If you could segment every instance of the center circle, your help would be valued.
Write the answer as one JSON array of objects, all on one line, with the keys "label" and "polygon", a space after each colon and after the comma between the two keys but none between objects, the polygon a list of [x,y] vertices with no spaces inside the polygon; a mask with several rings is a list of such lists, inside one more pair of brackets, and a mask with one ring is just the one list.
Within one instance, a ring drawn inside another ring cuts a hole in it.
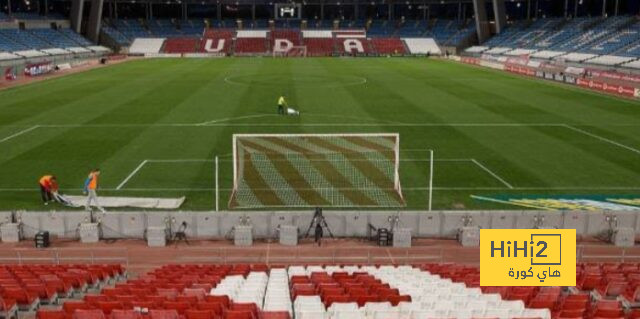
[{"label": "center circle", "polygon": [[229,76],[224,79],[225,82],[236,85],[249,85],[268,86],[293,85],[305,87],[324,88],[334,88],[355,85],[362,85],[366,83],[367,79],[363,77],[348,75],[308,75],[302,74],[298,75],[284,74],[253,74],[249,75],[241,75]]}]

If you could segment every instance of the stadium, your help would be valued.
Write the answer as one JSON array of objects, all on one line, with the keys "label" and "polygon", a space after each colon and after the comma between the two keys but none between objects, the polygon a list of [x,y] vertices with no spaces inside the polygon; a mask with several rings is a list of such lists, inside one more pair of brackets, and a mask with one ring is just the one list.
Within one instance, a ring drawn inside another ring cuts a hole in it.
[{"label": "stadium", "polygon": [[640,249],[635,245],[640,223],[640,0],[275,0],[0,0],[0,317],[10,319],[558,319],[640,319]]}]

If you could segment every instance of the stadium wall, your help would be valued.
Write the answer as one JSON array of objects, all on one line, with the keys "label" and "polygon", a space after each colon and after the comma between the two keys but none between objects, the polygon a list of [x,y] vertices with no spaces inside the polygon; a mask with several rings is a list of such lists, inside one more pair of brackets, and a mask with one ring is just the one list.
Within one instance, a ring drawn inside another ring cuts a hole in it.
[{"label": "stadium wall", "polygon": [[[23,239],[32,239],[38,231],[48,231],[57,238],[79,239],[79,224],[94,222],[98,223],[101,230],[101,239],[144,239],[148,227],[166,227],[176,231],[183,222],[187,223],[186,235],[192,238],[225,238],[244,216],[248,216],[253,227],[254,238],[277,238],[279,225],[296,225],[301,233],[306,231],[313,216],[313,211],[277,211],[177,212],[119,212],[93,213],[77,212],[0,212],[0,224],[15,222],[21,225]],[[344,211],[325,211],[324,216],[335,237],[347,237],[364,238],[370,235],[369,225],[379,228],[390,228],[390,219],[398,217],[399,222],[398,227],[411,229],[413,237],[448,238],[456,238],[460,228],[467,226],[477,226],[482,229],[529,228],[559,228],[576,229],[578,236],[595,236],[607,234],[619,225],[634,228],[636,232],[640,232],[640,217],[636,212],[624,211],[609,212],[599,211],[420,211],[376,211],[372,212]]]}]

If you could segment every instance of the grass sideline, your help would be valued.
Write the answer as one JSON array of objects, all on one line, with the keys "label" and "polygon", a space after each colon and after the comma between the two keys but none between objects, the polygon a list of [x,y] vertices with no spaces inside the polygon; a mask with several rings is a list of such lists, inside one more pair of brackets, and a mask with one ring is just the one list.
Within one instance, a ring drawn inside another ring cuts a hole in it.
[{"label": "grass sideline", "polygon": [[[471,195],[639,194],[640,188],[640,103],[597,94],[439,60],[416,58],[313,59],[228,58],[224,59],[155,59],[134,61],[0,91],[0,210],[42,209],[36,182],[42,174],[53,173],[59,177],[63,191],[78,195],[87,171],[95,166],[103,169],[101,195],[162,196],[188,196],[183,209],[209,210],[214,207],[213,156],[220,156],[221,208],[226,208],[231,182],[231,134],[236,133],[400,133],[401,153],[401,181],[408,209],[423,209],[427,206],[428,149],[435,149],[434,209],[450,209],[463,206],[469,209],[502,209],[514,207],[474,200]],[[275,115],[275,102],[279,94],[287,95],[291,103],[301,110],[303,116],[283,118]]]}]

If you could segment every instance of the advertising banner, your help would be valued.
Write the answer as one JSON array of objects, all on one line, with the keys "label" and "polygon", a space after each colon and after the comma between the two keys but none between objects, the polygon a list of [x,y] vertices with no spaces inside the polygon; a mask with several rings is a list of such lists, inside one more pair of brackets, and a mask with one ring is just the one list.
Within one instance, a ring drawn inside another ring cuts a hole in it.
[{"label": "advertising banner", "polygon": [[590,74],[594,77],[599,77],[623,81],[636,83],[640,84],[640,76],[635,75],[609,71],[602,71],[593,69],[589,69],[588,72]]},{"label": "advertising banner", "polygon": [[462,57],[461,60],[463,63],[470,64],[479,65],[480,63],[480,59],[472,57]]},{"label": "advertising banner", "polygon": [[594,80],[577,79],[576,83],[580,86],[594,90],[605,92],[618,95],[629,97],[635,97],[635,93],[636,89],[632,87],[612,84],[609,84],[602,82]]}]

